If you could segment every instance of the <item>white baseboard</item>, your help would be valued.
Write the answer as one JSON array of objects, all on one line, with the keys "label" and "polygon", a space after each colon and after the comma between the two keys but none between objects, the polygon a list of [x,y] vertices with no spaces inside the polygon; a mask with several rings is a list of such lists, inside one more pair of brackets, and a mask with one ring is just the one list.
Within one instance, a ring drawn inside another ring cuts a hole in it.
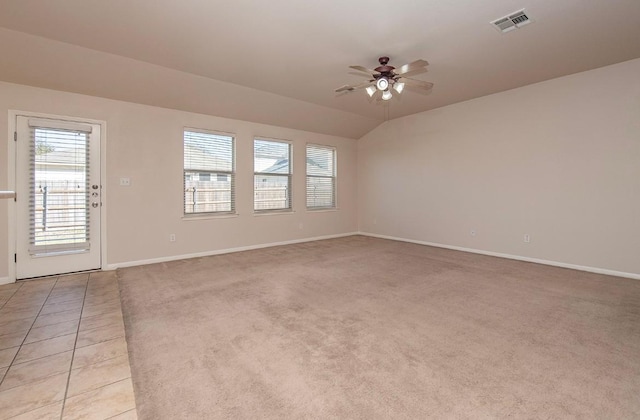
[{"label": "white baseboard", "polygon": [[144,260],[131,261],[111,264],[107,265],[103,270],[112,270],[120,268],[130,267],[185,259],[210,256],[245,251],[271,247],[285,245],[308,242],[357,235],[359,232],[350,232],[348,233],[329,235],[278,242],[253,245],[241,247],[231,248],[194,253],[162,257]]},{"label": "white baseboard", "polygon": [[594,273],[628,278],[633,279],[640,280],[640,274],[624,272],[594,267],[571,264],[554,261],[540,259],[521,256],[494,252],[469,248],[430,242],[409,239],[391,236],[362,232],[358,232],[360,235],[379,238],[412,243],[423,245],[449,249],[466,252],[491,256],[504,258],[553,266],[577,270]]},{"label": "white baseboard", "polygon": [[14,282],[9,280],[9,277],[0,277],[0,285],[14,283]]}]

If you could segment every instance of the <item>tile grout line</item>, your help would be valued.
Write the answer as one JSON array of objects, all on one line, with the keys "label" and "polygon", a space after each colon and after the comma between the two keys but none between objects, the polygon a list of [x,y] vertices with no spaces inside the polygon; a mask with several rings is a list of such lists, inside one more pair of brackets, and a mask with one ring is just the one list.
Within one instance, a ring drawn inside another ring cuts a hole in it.
[{"label": "tile grout line", "polygon": [[59,277],[57,277],[47,296],[41,306],[40,309],[34,318],[33,321],[21,343],[19,346],[18,350],[11,361],[6,371],[2,377],[0,381],[1,386],[3,382],[14,363],[19,353],[23,346],[25,341],[43,308],[46,301],[55,287],[58,281]]},{"label": "tile grout line", "polygon": [[72,351],[72,356],[67,379],[66,384],[64,395],[62,402],[62,407],[60,415],[60,420],[63,419],[66,402],[69,389],[70,379],[72,372],[73,368],[73,364],[75,356],[76,347],[78,339],[81,321],[82,319],[82,314],[84,310],[85,302],[90,281],[91,277],[91,273],[88,273],[86,282],[85,291],[83,298],[82,307],[81,306],[80,316],[78,320],[78,325],[76,331],[76,337]]},{"label": "tile grout line", "polygon": [[119,356],[109,357],[109,358],[101,360],[97,362],[91,363],[76,368],[70,370],[76,370],[85,368],[90,366],[109,361],[122,357],[127,356],[125,355],[121,355]]},{"label": "tile grout line", "polygon": [[14,292],[0,307],[0,309],[4,308],[4,307],[17,293],[23,286],[23,284],[20,284],[20,285]]},{"label": "tile grout line", "polygon": [[16,415],[9,418],[9,420],[12,419],[14,419],[19,416],[23,416],[27,414],[32,413],[37,410],[42,409],[42,408],[52,406],[58,403],[58,401],[38,407],[27,411]]},{"label": "tile grout line", "polygon": [[[86,394],[91,392],[95,392],[100,390],[105,387],[113,385],[130,379],[132,382],[132,376],[128,376],[125,378],[119,379],[115,381],[102,385],[96,388],[89,389],[74,395],[68,398],[72,398]],[[111,417],[114,417],[128,411],[133,410],[131,409],[127,410],[124,411],[124,412],[116,414]]]},{"label": "tile grout line", "polygon": [[[30,328],[29,332],[31,332],[31,329],[37,329],[44,328],[52,326],[61,324],[67,322],[73,321],[73,319],[69,319],[71,320],[62,321],[50,324],[43,325],[38,327]],[[42,316],[47,316],[51,314],[45,314]],[[65,335],[67,334],[62,334]],[[54,338],[56,337],[51,337]],[[41,341],[43,340],[38,340]]]},{"label": "tile grout line", "polygon": [[[95,327],[89,328],[84,329],[83,331],[92,331],[98,329],[111,327],[117,325],[117,322],[115,322],[102,326]],[[101,315],[96,315],[98,316],[102,316],[106,314],[99,314]],[[115,336],[114,338],[116,338]],[[105,339],[104,341],[106,341]]]},{"label": "tile grout line", "polygon": [[[38,357],[21,362],[17,363],[13,362],[10,366],[16,365],[16,366],[34,361],[43,359],[44,358],[56,355],[69,351],[71,350],[65,350],[50,354],[49,354],[45,356]],[[53,337],[49,339],[40,340],[29,343],[23,344],[20,346],[26,346],[32,344],[40,343],[43,341],[52,340],[50,339],[60,338],[68,335],[72,335],[74,333],[67,333],[69,334],[65,334],[55,337]]]},{"label": "tile grout line", "polygon": [[[53,373],[52,373],[37,379],[33,380],[29,382],[13,386],[9,388],[4,389],[2,392],[8,391],[19,387],[24,386],[43,381],[50,378],[54,376],[60,375],[64,373],[64,371]],[[62,354],[60,353],[56,353],[55,355]],[[38,407],[35,409],[37,409],[42,407]],[[36,360],[41,360],[39,359],[33,359]],[[53,403],[58,402],[57,400]],[[50,405],[52,404],[48,404],[46,405]]]},{"label": "tile grout line", "polygon": [[[31,344],[38,343],[42,341],[52,340],[55,338],[65,337],[63,336],[68,335],[75,334],[73,332],[57,335],[53,337],[45,338],[27,343],[23,343],[24,346]],[[67,321],[58,322],[54,324],[44,325],[41,327],[37,327],[31,329],[36,330],[40,328],[45,328],[50,327],[53,325],[58,325],[74,321],[71,319]],[[117,323],[112,323],[114,324],[109,324],[99,327],[88,328],[82,331],[90,331],[96,330],[102,328],[114,327]],[[95,343],[80,347],[78,348],[87,347],[96,344],[111,340],[119,337],[113,337],[102,340]],[[32,360],[37,360],[48,356],[41,356],[43,357],[38,357]],[[65,350],[60,352],[51,354],[59,354],[70,350]],[[80,320],[78,320],[78,328],[80,325]],[[78,330],[78,334],[82,332]],[[98,316],[105,314],[95,315]],[[31,332],[31,330],[28,331]]]},{"label": "tile grout line", "polygon": [[[43,359],[47,357],[58,355],[73,350],[65,350],[67,351],[60,352],[34,359],[24,362],[11,365],[14,366],[19,366],[22,364],[29,363],[34,361]],[[33,382],[39,381],[64,373],[64,371],[60,372],[52,373],[46,376],[40,378]],[[124,357],[124,355],[116,356],[112,357],[102,360],[98,363],[106,362],[120,357]],[[22,386],[26,385],[28,384],[22,384],[14,386],[4,389],[2,392]],[[96,363],[91,364],[87,365],[74,369],[69,368],[71,371],[87,367]],[[66,335],[71,335],[70,333]],[[119,336],[115,338],[120,338]],[[111,339],[106,341],[113,340]],[[96,344],[103,343],[101,342]]]},{"label": "tile grout line", "polygon": [[135,411],[137,416],[137,408],[134,407],[133,409],[127,410],[123,412],[107,418],[107,419],[104,420],[109,420],[126,413],[128,413],[132,411]]},{"label": "tile grout line", "polygon": [[[78,347],[76,348],[81,349],[108,342],[111,341],[121,338],[125,338],[125,334],[123,333],[124,334],[112,337],[111,337],[94,342],[92,343]],[[109,328],[107,327],[99,327],[89,330],[85,330],[82,332],[98,330],[96,329]],[[106,360],[112,359],[110,358],[108,359],[103,359]],[[95,363],[90,363],[93,364]]]}]

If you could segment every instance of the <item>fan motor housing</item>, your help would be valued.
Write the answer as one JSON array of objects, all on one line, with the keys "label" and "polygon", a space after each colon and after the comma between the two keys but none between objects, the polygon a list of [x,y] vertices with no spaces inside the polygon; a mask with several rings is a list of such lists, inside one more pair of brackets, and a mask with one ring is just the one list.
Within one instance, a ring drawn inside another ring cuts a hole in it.
[{"label": "fan motor housing", "polygon": [[374,69],[376,72],[380,73],[380,76],[389,77],[393,77],[393,71],[395,67],[387,65],[389,61],[389,57],[384,56],[379,58],[379,60],[380,66]]}]

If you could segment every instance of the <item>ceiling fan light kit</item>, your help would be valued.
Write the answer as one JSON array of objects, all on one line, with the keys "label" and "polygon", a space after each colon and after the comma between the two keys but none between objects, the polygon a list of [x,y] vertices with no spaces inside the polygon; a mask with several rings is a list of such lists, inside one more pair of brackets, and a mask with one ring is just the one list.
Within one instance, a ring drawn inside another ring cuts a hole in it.
[{"label": "ceiling fan light kit", "polygon": [[377,90],[378,89],[374,86],[369,86],[365,89],[367,93],[371,98],[376,92]]},{"label": "ceiling fan light kit", "polygon": [[381,77],[377,80],[376,84],[376,88],[377,86],[378,90],[383,91],[387,90],[389,86],[389,80],[385,77]]},{"label": "ceiling fan light kit", "polygon": [[426,72],[426,67],[429,63],[425,60],[420,59],[397,68],[389,65],[389,57],[383,56],[378,59],[380,65],[374,69],[369,69],[362,66],[349,66],[350,68],[358,71],[368,78],[367,82],[355,86],[345,85],[335,90],[336,93],[347,93],[364,88],[369,97],[373,98],[378,92],[381,92],[377,99],[387,101],[393,97],[392,88],[400,95],[404,90],[405,86],[419,90],[428,91],[433,87],[433,83],[407,77]]}]

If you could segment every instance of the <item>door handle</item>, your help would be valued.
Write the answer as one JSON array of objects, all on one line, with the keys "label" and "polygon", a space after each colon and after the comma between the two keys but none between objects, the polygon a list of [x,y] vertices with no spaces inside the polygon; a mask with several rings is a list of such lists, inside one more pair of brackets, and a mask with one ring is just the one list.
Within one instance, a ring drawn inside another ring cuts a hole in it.
[{"label": "door handle", "polygon": [[97,208],[99,205],[99,203],[95,202],[94,202],[91,204],[93,208]]}]

